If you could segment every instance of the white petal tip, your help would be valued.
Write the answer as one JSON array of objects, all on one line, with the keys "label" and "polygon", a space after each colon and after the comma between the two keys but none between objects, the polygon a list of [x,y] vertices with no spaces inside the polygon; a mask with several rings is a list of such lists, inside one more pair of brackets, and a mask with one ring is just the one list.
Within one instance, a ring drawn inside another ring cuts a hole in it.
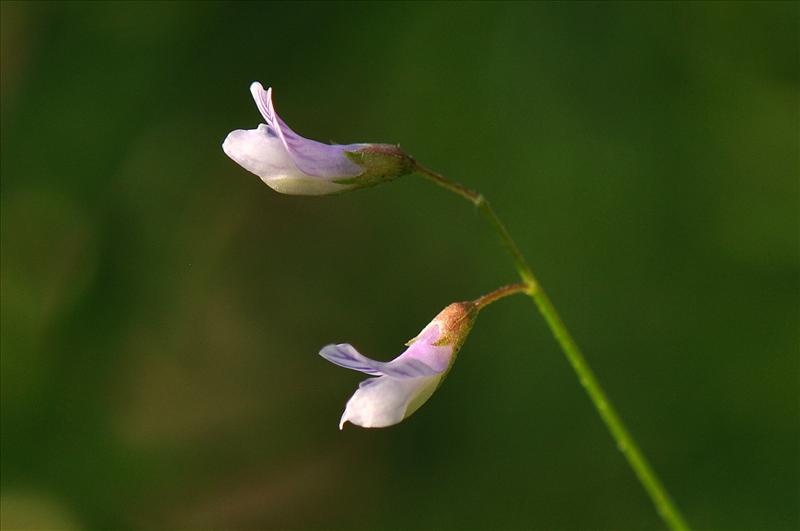
[{"label": "white petal tip", "polygon": [[260,100],[271,101],[272,88],[270,86],[265,90],[263,86],[260,82],[256,81],[250,84],[250,90],[251,94],[256,102],[258,103]]},{"label": "white petal tip", "polygon": [[222,144],[222,148],[225,154],[234,159],[235,148],[233,147],[237,140],[241,135],[240,130],[235,130],[228,134],[224,140]]}]

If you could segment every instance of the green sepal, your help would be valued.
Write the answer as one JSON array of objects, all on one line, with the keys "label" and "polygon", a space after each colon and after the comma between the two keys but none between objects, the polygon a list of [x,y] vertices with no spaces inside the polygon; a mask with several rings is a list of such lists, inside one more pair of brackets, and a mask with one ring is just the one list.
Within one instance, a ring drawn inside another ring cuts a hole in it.
[{"label": "green sepal", "polygon": [[344,151],[345,156],[364,169],[360,175],[332,181],[338,184],[359,187],[368,187],[390,181],[398,177],[412,172],[414,168],[414,160],[397,146],[385,144],[374,144],[357,151]]}]

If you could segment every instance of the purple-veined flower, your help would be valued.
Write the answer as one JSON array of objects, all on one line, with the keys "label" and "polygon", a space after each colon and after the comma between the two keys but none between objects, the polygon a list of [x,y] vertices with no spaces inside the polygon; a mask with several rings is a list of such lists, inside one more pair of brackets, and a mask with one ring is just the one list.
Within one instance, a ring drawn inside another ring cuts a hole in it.
[{"label": "purple-veined flower", "polygon": [[347,404],[338,426],[342,429],[346,421],[364,427],[384,427],[396,424],[412,414],[427,401],[441,383],[455,360],[457,353],[470,330],[478,313],[478,308],[474,302],[459,302],[447,306],[417,336],[409,342],[406,351],[390,362],[379,362],[363,356],[350,344],[329,345],[320,350],[320,355],[335,364],[374,376],[362,382]]},{"label": "purple-veined flower", "polygon": [[249,87],[255,102],[266,123],[259,125],[256,129],[231,131],[222,144],[225,153],[244,168],[260,177],[267,185],[280,193],[298,195],[323,195],[376,185],[413,171],[414,161],[396,145],[363,143],[343,145],[330,145],[304,138],[290,129],[276,113],[272,101],[272,89],[264,90],[260,83],[255,82]]}]

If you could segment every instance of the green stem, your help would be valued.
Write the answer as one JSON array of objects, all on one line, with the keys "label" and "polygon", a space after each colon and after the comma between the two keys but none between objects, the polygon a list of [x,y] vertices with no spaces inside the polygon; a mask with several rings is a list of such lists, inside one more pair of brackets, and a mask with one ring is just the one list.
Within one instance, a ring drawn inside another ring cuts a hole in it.
[{"label": "green stem", "polygon": [[647,461],[610,401],[549,298],[536,279],[530,267],[506,228],[494,211],[488,201],[480,194],[446,178],[440,174],[416,163],[416,170],[421,174],[438,185],[468,200],[478,208],[497,233],[502,243],[508,250],[520,277],[527,288],[526,292],[534,301],[574,370],[616,443],[654,504],[659,514],[671,530],[689,530],[688,526],[661,482]]}]

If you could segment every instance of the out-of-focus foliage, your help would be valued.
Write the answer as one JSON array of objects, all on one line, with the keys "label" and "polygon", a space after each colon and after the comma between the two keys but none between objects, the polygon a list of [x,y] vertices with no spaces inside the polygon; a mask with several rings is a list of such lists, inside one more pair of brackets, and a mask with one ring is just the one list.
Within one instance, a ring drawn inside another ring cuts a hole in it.
[{"label": "out-of-focus foliage", "polygon": [[371,356],[388,359],[447,303],[474,297],[516,278],[508,261],[471,206],[413,176],[373,189],[336,197],[312,198],[279,196],[225,157],[219,144],[230,129],[255,127],[260,118],[247,90],[253,79],[274,86],[276,107],[297,132],[319,140],[398,142],[416,158],[489,196],[531,261],[619,409],[690,522],[703,529],[786,529],[798,527],[798,276],[798,7],[796,3],[130,3],[2,3],[2,25],[2,528],[563,529],[652,529],[662,525],[529,300],[509,299],[483,312],[442,390],[412,418],[389,430],[337,429],[337,420],[359,375],[336,369],[316,354],[328,342],[350,341]]}]

